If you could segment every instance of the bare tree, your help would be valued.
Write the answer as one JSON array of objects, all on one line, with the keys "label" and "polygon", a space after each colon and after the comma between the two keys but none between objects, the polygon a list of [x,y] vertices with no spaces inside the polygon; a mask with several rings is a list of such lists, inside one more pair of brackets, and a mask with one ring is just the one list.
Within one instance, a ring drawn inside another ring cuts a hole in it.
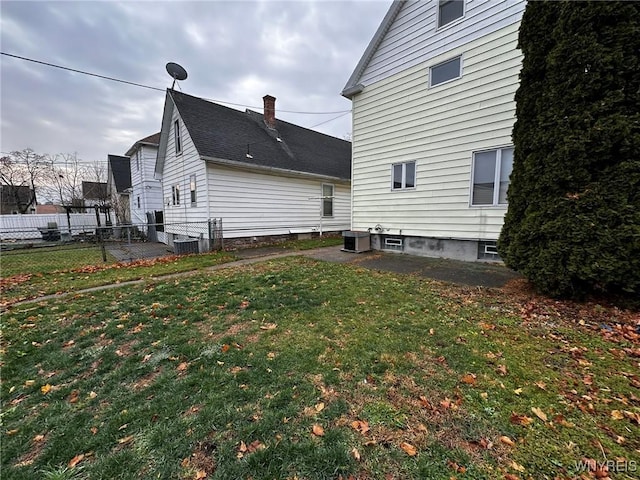
[{"label": "bare tree", "polygon": [[37,195],[36,197],[37,185],[46,177],[47,164],[45,156],[39,154],[28,148],[21,151],[14,151],[5,156],[0,158],[0,182],[7,194],[3,193],[3,197],[15,205],[19,212],[24,214],[37,204]]},{"label": "bare tree", "polygon": [[53,156],[48,156],[48,172],[46,181],[51,194],[61,205],[83,207],[82,196],[82,181],[85,177],[87,168],[82,163],[75,152],[72,154],[57,154]]}]

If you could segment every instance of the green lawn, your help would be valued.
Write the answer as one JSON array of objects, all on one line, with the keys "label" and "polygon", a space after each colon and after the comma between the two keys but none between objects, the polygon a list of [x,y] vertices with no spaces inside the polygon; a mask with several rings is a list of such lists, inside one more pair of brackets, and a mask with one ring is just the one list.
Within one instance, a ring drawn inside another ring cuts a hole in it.
[{"label": "green lawn", "polygon": [[[98,265],[104,263],[100,248],[94,244],[79,244],[73,245],[19,249],[4,251],[0,254],[0,273],[3,278],[23,274],[48,274],[58,270],[79,268],[88,265]],[[115,259],[107,254],[107,263],[114,263]]]},{"label": "green lawn", "polygon": [[640,386],[638,337],[631,313],[594,305],[578,305],[549,301],[515,291],[510,293],[449,286],[411,276],[374,272],[351,266],[294,257],[143,285],[14,307],[2,316],[2,478],[157,479],[381,479],[580,478],[582,462],[618,461],[610,478],[637,478],[640,443]]}]

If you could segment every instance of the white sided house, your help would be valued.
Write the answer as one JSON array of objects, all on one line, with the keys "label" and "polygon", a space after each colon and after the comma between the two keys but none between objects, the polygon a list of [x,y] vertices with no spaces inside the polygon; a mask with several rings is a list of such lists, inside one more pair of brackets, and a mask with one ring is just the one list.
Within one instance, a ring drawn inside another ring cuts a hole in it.
[{"label": "white sided house", "polygon": [[276,119],[275,114],[275,97],[264,96],[265,115],[250,110],[239,111],[169,89],[166,98],[155,174],[162,178],[166,234],[168,243],[189,238],[200,238],[200,249],[209,248],[206,222],[215,219],[221,224],[223,239],[256,239],[275,236],[342,231],[350,227],[350,193],[351,143]]},{"label": "white sided house", "polygon": [[[129,195],[131,221],[133,225],[147,224],[151,220],[162,220],[163,202],[162,184],[154,175],[160,136],[159,132],[139,140],[124,154],[130,159],[131,190]],[[156,212],[160,212],[159,216]]]},{"label": "white sided house", "polygon": [[513,150],[511,134],[515,119],[515,95],[522,58],[516,47],[519,26],[525,6],[525,0],[423,0],[394,1],[341,94],[353,101],[352,230],[370,232],[372,248],[419,255],[474,260],[499,260],[495,247],[507,208],[506,193],[512,166]]}]

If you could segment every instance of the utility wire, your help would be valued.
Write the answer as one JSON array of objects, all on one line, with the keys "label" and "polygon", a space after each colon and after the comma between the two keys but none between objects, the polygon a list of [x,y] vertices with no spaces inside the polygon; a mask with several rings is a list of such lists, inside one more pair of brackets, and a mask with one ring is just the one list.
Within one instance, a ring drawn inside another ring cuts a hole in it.
[{"label": "utility wire", "polygon": [[[89,72],[55,64],[4,52],[0,52],[1,55],[51,67],[91,76],[121,83],[164,92],[166,89],[151,86],[124,80],[112,77]],[[291,111],[287,110],[279,110],[280,113],[319,115],[344,114],[351,112],[351,110],[348,110],[325,112]],[[243,104],[199,97],[205,100],[218,103],[255,109],[259,109],[263,107],[247,106]]]}]

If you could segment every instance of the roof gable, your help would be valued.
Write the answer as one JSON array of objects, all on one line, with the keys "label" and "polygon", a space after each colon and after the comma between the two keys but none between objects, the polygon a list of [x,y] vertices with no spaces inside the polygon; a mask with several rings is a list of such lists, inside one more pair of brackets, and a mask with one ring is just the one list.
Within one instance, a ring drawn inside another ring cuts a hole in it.
[{"label": "roof gable", "polygon": [[130,161],[129,157],[113,155],[108,155],[109,168],[111,172],[117,193],[121,193],[132,186],[130,170]]},{"label": "roof gable", "polygon": [[[225,160],[251,167],[276,169],[347,179],[351,177],[351,143],[277,119],[276,129],[271,129],[266,126],[263,115],[249,110],[241,111],[219,105],[191,95],[169,90],[167,96],[167,102],[171,101],[177,110],[201,158],[208,160]],[[166,132],[170,125],[172,107],[165,105],[162,136],[156,172],[166,151]]]}]

